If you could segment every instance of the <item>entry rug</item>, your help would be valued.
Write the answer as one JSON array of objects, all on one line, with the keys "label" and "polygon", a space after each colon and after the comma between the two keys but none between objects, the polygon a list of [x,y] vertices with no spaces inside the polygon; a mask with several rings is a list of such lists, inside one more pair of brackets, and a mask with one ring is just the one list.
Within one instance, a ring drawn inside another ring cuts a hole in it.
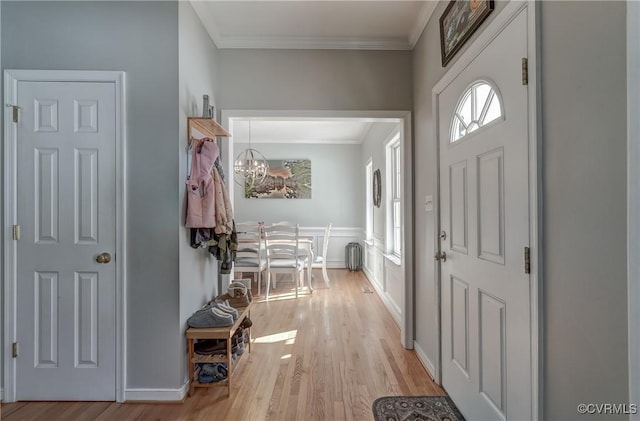
[{"label": "entry rug", "polygon": [[389,396],[376,399],[373,403],[372,408],[375,421],[466,421],[451,399],[447,396]]}]

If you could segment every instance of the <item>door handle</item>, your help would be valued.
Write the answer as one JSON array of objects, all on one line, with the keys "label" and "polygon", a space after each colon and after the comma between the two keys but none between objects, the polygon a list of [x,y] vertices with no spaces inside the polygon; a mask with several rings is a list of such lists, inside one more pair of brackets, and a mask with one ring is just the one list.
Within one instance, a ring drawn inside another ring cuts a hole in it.
[{"label": "door handle", "polygon": [[439,261],[446,262],[447,258],[446,252],[442,251],[441,252],[437,252],[434,256],[435,260]]},{"label": "door handle", "polygon": [[111,256],[109,253],[105,252],[96,256],[95,260],[97,263],[106,264],[110,263],[111,261]]}]

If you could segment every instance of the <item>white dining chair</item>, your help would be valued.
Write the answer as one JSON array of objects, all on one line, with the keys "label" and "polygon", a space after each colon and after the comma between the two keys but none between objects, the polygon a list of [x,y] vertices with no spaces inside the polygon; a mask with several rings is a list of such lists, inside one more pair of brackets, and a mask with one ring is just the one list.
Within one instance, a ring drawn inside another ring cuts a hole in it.
[{"label": "white dining chair", "polygon": [[[267,276],[266,299],[268,302],[272,276],[281,273],[287,273],[291,274],[295,287],[295,296],[298,297],[298,291],[303,272],[307,265],[307,257],[299,253],[299,229],[298,225],[274,225],[264,228],[264,235],[266,247],[267,267]],[[310,280],[310,274],[307,272],[307,279],[310,293],[312,290]]]},{"label": "white dining chair", "polygon": [[315,256],[313,263],[316,266],[320,266],[322,270],[323,278],[326,286],[330,283],[327,270],[327,255],[330,236],[332,227],[332,223],[330,223],[325,226],[323,241],[322,253],[320,256],[319,254]]},{"label": "white dining chair", "polygon": [[257,284],[258,296],[261,292],[262,274],[267,268],[266,252],[262,236],[262,228],[258,222],[249,221],[236,224],[236,231],[238,238],[238,248],[236,252],[236,257],[234,265],[234,271],[242,273],[246,272],[253,273]]}]

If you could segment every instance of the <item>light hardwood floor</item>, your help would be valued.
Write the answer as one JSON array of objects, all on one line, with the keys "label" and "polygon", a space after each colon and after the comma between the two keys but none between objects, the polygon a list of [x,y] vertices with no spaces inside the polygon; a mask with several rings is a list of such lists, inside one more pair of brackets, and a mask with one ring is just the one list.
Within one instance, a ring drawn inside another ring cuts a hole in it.
[{"label": "light hardwood floor", "polygon": [[225,388],[199,389],[182,403],[169,404],[60,402],[2,404],[0,415],[1,420],[244,420],[372,420],[371,405],[376,398],[389,395],[441,395],[445,392],[433,383],[414,353],[401,347],[399,329],[376,293],[363,293],[361,287],[370,285],[362,273],[343,270],[330,270],[331,284],[329,288],[324,287],[320,271],[316,271],[314,282],[315,290],[311,296],[306,291],[295,300],[289,282],[280,282],[267,303],[258,296],[252,313],[253,327],[252,353],[243,355],[234,374],[231,397],[227,397]]}]

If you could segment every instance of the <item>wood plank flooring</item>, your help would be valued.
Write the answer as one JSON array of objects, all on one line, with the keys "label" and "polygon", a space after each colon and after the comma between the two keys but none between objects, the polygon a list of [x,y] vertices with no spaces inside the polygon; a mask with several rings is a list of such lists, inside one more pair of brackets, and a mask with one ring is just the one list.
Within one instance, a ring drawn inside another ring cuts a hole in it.
[{"label": "wood plank flooring", "polygon": [[0,418],[7,421],[22,420],[314,420],[372,420],[371,405],[376,398],[388,395],[443,395],[444,391],[433,383],[414,353],[401,347],[399,329],[376,293],[362,293],[362,286],[370,286],[363,273],[330,269],[331,285],[325,288],[320,271],[316,271],[314,280],[315,290],[311,296],[305,291],[296,301],[289,282],[279,282],[268,303],[258,296],[252,313],[253,327],[252,352],[243,355],[234,374],[231,397],[227,397],[225,388],[199,389],[182,403],[160,404],[151,403],[25,402],[1,405]]}]

